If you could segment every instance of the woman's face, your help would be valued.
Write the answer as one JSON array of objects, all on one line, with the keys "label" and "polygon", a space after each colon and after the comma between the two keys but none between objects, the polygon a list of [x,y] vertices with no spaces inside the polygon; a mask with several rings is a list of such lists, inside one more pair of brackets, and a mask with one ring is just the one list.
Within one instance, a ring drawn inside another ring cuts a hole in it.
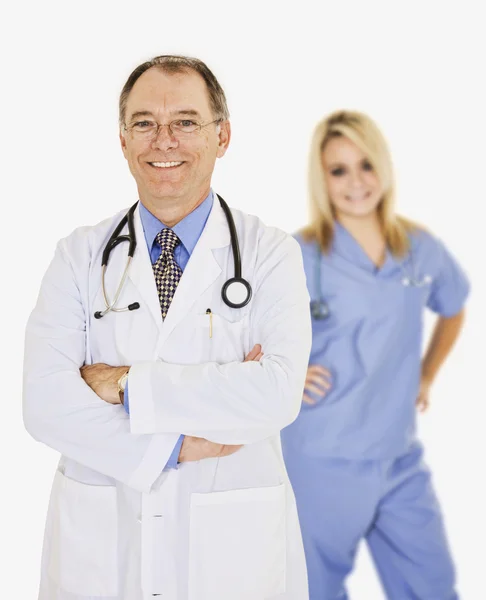
[{"label": "woman's face", "polygon": [[375,212],[383,196],[383,189],[373,167],[368,159],[358,147],[345,136],[332,137],[326,144],[322,153],[322,159],[330,201],[335,210],[337,217],[342,216],[363,218],[369,216]]}]

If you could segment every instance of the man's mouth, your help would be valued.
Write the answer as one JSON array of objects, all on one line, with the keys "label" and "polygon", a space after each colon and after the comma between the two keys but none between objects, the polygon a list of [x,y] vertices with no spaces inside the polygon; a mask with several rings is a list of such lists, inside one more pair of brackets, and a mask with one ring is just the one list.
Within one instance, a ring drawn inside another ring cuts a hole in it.
[{"label": "man's mouth", "polygon": [[150,165],[156,168],[166,169],[169,168],[173,168],[181,166],[184,162],[185,161],[173,161],[169,162],[149,162]]}]

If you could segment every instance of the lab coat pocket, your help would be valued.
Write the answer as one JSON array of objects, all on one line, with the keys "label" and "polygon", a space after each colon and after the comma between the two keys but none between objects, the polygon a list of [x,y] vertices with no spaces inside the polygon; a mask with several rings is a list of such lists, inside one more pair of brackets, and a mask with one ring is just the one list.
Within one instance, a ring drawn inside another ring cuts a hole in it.
[{"label": "lab coat pocket", "polygon": [[52,500],[53,505],[50,538],[50,549],[48,567],[49,576],[63,591],[83,596],[116,597],[118,585],[117,552],[117,507],[116,490],[115,486],[88,485],[67,477],[58,470],[54,484]]},{"label": "lab coat pocket", "polygon": [[202,350],[205,360],[217,362],[222,364],[234,361],[243,361],[247,350],[249,335],[249,317],[246,316],[237,321],[231,321],[219,314],[211,313],[213,314],[199,314],[197,320],[197,334],[202,344]]},{"label": "lab coat pocket", "polygon": [[286,499],[285,484],[279,486],[233,490],[221,492],[191,494],[189,572],[189,600],[264,600],[285,592],[286,568]]}]

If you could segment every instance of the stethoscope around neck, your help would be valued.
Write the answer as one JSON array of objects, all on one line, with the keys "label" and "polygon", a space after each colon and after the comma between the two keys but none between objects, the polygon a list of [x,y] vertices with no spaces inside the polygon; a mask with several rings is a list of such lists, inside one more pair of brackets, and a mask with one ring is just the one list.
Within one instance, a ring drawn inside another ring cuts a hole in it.
[{"label": "stethoscope around neck", "polygon": [[[330,315],[330,310],[328,304],[325,300],[322,293],[322,274],[321,269],[322,253],[319,244],[316,244],[317,251],[315,258],[315,297],[318,299],[311,301],[310,305],[311,315],[314,320],[326,320]],[[400,283],[405,287],[411,287],[420,288],[430,284],[433,278],[428,274],[419,279],[416,275],[413,251],[411,249],[409,254],[411,262],[411,273],[407,272],[402,262],[400,264],[403,276]]]},{"label": "stethoscope around neck", "polygon": [[[94,313],[94,318],[99,319],[111,312],[123,312],[136,310],[140,308],[139,302],[134,302],[125,307],[116,307],[127,276],[129,269],[137,244],[134,222],[134,213],[138,204],[138,200],[129,210],[117,226],[110,237],[102,253],[102,292],[105,305],[105,309]],[[241,258],[239,243],[235,223],[230,208],[221,196],[217,196],[225,214],[230,234],[234,264],[234,276],[225,282],[221,291],[222,298],[226,305],[232,308],[239,309],[249,304],[252,294],[251,284],[242,277]],[[112,301],[110,302],[106,289],[105,280],[106,271],[112,250],[122,242],[128,242],[129,246],[126,265],[123,274]],[[120,235],[122,231],[127,226],[128,230],[127,234]]]}]

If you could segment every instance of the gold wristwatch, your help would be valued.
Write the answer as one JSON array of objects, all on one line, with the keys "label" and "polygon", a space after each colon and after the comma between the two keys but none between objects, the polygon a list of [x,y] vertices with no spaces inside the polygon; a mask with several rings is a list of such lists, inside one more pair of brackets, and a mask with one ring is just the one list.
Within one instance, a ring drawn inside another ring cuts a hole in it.
[{"label": "gold wristwatch", "polygon": [[119,379],[117,383],[118,387],[118,390],[121,404],[123,405],[124,403],[124,394],[127,384],[129,370],[127,370]]}]

